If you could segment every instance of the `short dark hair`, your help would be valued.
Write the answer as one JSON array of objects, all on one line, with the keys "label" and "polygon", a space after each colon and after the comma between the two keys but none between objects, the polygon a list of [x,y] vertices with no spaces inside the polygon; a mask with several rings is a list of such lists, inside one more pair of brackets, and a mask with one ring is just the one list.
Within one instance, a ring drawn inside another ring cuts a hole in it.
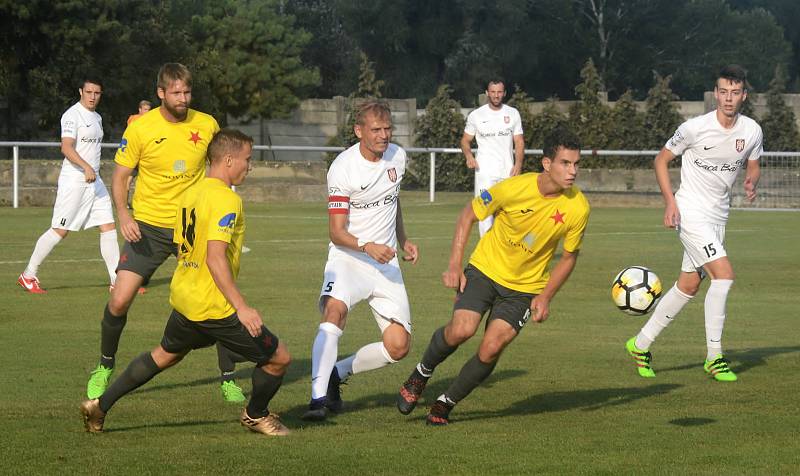
[{"label": "short dark hair", "polygon": [[175,81],[180,80],[190,87],[192,86],[192,75],[188,68],[182,64],[178,63],[166,63],[159,69],[157,77],[157,89],[166,90],[171,83]]},{"label": "short dark hair", "polygon": [[488,90],[490,85],[495,84],[502,84],[505,90],[506,86],[505,81],[501,78],[497,77],[493,77],[488,80],[485,85],[485,90],[489,91]]},{"label": "short dark hair", "polygon": [[380,118],[384,118],[386,117],[391,118],[391,111],[389,106],[385,101],[369,100],[358,106],[356,110],[355,123],[361,126],[365,125],[366,116],[371,113]]},{"label": "short dark hair", "polygon": [[207,162],[211,164],[226,154],[236,152],[242,149],[246,144],[252,147],[253,143],[253,138],[242,132],[236,129],[224,128],[217,132],[211,140],[207,149]]},{"label": "short dark hair", "polygon": [[734,83],[742,83],[744,89],[746,90],[750,88],[747,78],[747,71],[741,66],[737,64],[730,64],[723,67],[719,72],[717,79],[726,79]]},{"label": "short dark hair", "polygon": [[94,75],[85,75],[80,78],[78,85],[78,88],[82,90],[86,83],[97,84],[102,90],[103,86],[101,81]]},{"label": "short dark hair", "polygon": [[572,130],[565,126],[559,126],[548,134],[546,136],[544,140],[543,151],[543,156],[552,159],[557,155],[558,149],[562,147],[569,150],[581,150],[581,144],[579,138]]}]

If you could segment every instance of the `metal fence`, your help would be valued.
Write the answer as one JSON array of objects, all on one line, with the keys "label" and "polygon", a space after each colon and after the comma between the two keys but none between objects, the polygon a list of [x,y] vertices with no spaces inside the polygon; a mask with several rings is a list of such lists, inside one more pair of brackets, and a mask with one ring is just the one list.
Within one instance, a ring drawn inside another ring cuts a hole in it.
[{"label": "metal fence", "polygon": [[[761,161],[761,175],[758,198],[752,203],[748,202],[744,196],[742,183],[744,174],[740,174],[732,191],[732,206],[743,208],[800,209],[800,152],[764,152]],[[581,155],[590,159],[585,161],[593,167],[614,171],[620,168],[629,169],[645,167],[659,151],[653,150],[582,150]],[[19,163],[21,149],[60,148],[60,142],[24,142],[0,141],[0,149],[12,148],[12,180],[13,208],[19,208]],[[427,154],[429,164],[429,201],[435,201],[436,163],[439,155],[462,154],[459,148],[412,148],[404,148],[412,154]],[[345,149],[340,147],[306,146],[254,145],[254,151],[315,152],[319,152],[321,161],[324,153],[339,152]],[[593,187],[585,190],[589,192],[623,193],[627,191],[612,187],[607,189]],[[525,149],[525,156],[542,156],[542,149]],[[112,143],[102,143],[103,149],[116,149],[119,145]],[[60,153],[54,154],[50,151],[51,158],[61,157]],[[627,192],[638,193],[629,186]],[[602,157],[605,161],[595,160]],[[651,193],[655,190],[643,190]]]}]

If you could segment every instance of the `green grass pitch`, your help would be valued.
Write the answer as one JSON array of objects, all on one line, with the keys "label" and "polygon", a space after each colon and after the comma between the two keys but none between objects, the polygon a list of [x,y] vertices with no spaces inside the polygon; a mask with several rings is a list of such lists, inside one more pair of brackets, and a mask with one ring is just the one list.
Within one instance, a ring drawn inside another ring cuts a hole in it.
[{"label": "green grass pitch", "polygon": [[[338,474],[709,474],[799,474],[800,342],[798,338],[800,215],[793,212],[733,211],[728,227],[727,248],[738,276],[729,298],[724,346],[740,381],[728,385],[709,380],[701,368],[705,353],[702,301],[706,286],[652,348],[657,379],[640,379],[623,346],[645,321],[622,314],[610,303],[610,280],[626,265],[645,265],[655,270],[668,288],[677,275],[682,250],[674,233],[663,228],[661,209],[595,208],[576,270],[553,302],[549,321],[527,326],[502,357],[492,377],[455,408],[449,428],[429,428],[423,423],[427,405],[444,390],[476,348],[480,334],[439,367],[417,410],[406,418],[393,407],[397,390],[423,352],[432,332],[450,317],[453,293],[440,285],[457,213],[469,197],[464,194],[439,194],[436,204],[429,204],[424,193],[405,193],[403,200],[406,229],[420,247],[421,259],[417,266],[403,265],[414,321],[414,342],[408,358],[385,369],[355,376],[343,390],[347,411],[320,425],[299,420],[310,395],[310,348],[319,320],[316,304],[327,248],[327,218],[323,204],[246,204],[248,253],[243,256],[239,284],[250,303],[262,311],[267,325],[287,344],[294,361],[271,407],[294,432],[286,439],[266,438],[247,432],[238,423],[239,408],[224,403],[219,393],[215,351],[202,349],[117,403],[106,419],[106,434],[85,434],[78,412],[89,370],[96,364],[99,350],[99,322],[108,296],[106,272],[100,257],[96,230],[72,234],[58,246],[39,271],[48,295],[27,295],[15,283],[39,235],[49,226],[50,208],[0,209],[0,302],[0,381],[1,474]],[[157,272],[146,295],[136,298],[118,353],[118,373],[136,355],[158,344],[169,309],[168,290],[174,259]],[[378,337],[377,327],[363,302],[352,313],[339,353],[346,355]],[[249,392],[250,363],[237,369],[237,381]]]}]

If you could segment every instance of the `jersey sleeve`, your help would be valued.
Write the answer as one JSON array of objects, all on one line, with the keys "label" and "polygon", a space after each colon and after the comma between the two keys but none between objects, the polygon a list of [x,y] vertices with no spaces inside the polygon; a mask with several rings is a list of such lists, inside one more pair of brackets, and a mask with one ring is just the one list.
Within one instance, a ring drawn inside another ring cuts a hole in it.
[{"label": "jersey sleeve", "polygon": [[678,156],[683,154],[683,152],[693,144],[695,139],[694,134],[689,126],[689,122],[687,121],[680,125],[674,134],[667,142],[664,147],[671,151],[674,155]]},{"label": "jersey sleeve", "polygon": [[506,196],[504,183],[509,182],[507,180],[498,184],[484,191],[472,200],[472,208],[479,222],[490,216],[494,216],[502,207]]},{"label": "jersey sleeve", "polygon": [[207,241],[222,241],[227,243],[231,242],[237,221],[242,219],[242,199],[232,192],[221,195],[209,201],[210,207],[207,234]]},{"label": "jersey sleeve", "polygon": [[70,108],[62,115],[61,120],[61,138],[67,137],[77,139],[77,135],[79,124],[77,115],[74,109]]},{"label": "jersey sleeve", "polygon": [[759,160],[763,152],[763,133],[760,127],[758,127],[757,133],[755,136],[756,141],[754,146],[747,160]]},{"label": "jersey sleeve", "polygon": [[352,189],[343,162],[334,161],[330,169],[327,177],[328,193],[328,211],[329,215],[342,214],[349,214],[350,197],[352,193]]},{"label": "jersey sleeve", "polygon": [[517,109],[514,109],[514,119],[513,123],[514,123],[512,135],[516,136],[517,135],[523,135],[523,131],[520,113]]},{"label": "jersey sleeve", "polygon": [[133,169],[137,167],[139,162],[142,148],[137,132],[137,123],[135,122],[124,130],[123,136],[116,152],[114,160],[117,164]]},{"label": "jersey sleeve", "polygon": [[472,136],[475,136],[477,132],[477,128],[475,115],[474,111],[467,115],[467,120],[466,120],[464,132]]},{"label": "jersey sleeve", "polygon": [[583,213],[573,222],[571,224],[564,239],[563,247],[565,251],[572,253],[578,251],[581,247],[590,212],[590,208],[588,202],[584,202]]}]

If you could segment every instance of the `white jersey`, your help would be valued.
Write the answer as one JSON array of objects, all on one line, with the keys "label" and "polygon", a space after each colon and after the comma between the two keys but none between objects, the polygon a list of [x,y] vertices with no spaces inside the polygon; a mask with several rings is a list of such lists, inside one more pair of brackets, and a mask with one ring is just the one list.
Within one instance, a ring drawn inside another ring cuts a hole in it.
[{"label": "white jersey", "polygon": [[[61,138],[68,137],[75,139],[75,148],[79,156],[90,165],[97,175],[100,169],[101,145],[103,137],[102,117],[96,112],[88,110],[78,102],[65,111],[61,118]],[[85,177],[83,169],[75,165],[65,158],[62,165],[59,182],[63,180],[74,182],[85,182]]]},{"label": "white jersey", "polygon": [[464,132],[476,138],[478,149],[476,159],[478,163],[478,169],[477,173],[498,178],[508,178],[514,165],[513,152],[513,136],[524,134],[518,109],[503,104],[499,110],[493,110],[488,103],[474,110],[468,115]]},{"label": "white jersey", "polygon": [[677,204],[682,217],[692,220],[700,220],[718,224],[725,224],[729,215],[731,189],[740,170],[746,166],[748,160],[758,160],[763,152],[761,127],[753,120],[743,115],[738,115],[733,127],[726,129],[717,121],[716,110],[701,116],[693,118],[681,124],[673,136],[664,146],[676,155],[683,155],[681,169],[681,184],[675,195]]},{"label": "white jersey", "polygon": [[[399,191],[406,164],[406,153],[401,147],[390,143],[382,158],[375,162],[368,161],[361,155],[358,142],[337,156],[331,165],[327,174],[329,214],[348,214],[347,231],[362,241],[382,244],[397,249],[396,223]],[[329,249],[329,259],[343,253],[362,259],[364,254],[351,249],[339,247],[330,242]]]}]

